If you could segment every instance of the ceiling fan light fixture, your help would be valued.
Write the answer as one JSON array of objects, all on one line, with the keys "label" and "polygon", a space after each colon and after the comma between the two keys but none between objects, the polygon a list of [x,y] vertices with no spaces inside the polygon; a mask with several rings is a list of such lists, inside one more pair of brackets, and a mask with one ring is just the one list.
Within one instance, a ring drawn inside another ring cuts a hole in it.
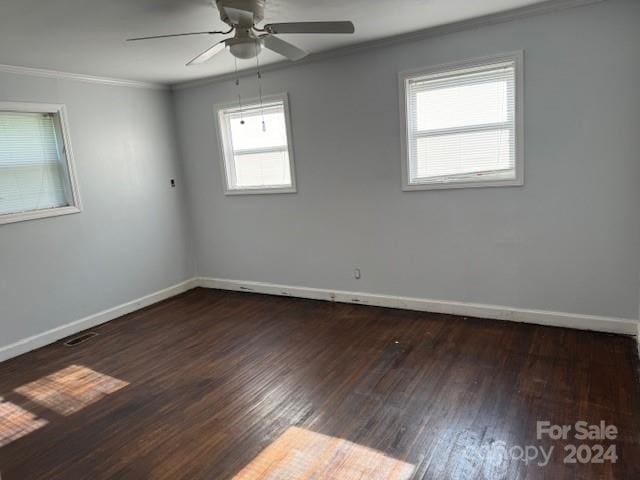
[{"label": "ceiling fan light fixture", "polygon": [[240,59],[250,59],[255,57],[262,51],[262,43],[260,39],[254,38],[247,38],[243,39],[234,39],[229,41],[229,50],[231,54]]}]

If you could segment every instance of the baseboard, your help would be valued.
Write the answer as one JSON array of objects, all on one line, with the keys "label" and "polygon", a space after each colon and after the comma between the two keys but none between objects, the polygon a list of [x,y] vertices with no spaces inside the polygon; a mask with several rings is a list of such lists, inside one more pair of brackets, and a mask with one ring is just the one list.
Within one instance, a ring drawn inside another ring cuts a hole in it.
[{"label": "baseboard", "polygon": [[52,343],[86,329],[91,328],[166,299],[184,292],[198,286],[197,279],[190,279],[183,282],[134,300],[75,321],[18,341],[9,345],[0,347],[0,362]]},{"label": "baseboard", "polygon": [[540,310],[524,309],[505,306],[404,297],[397,296],[323,289],[257,282],[200,277],[191,279],[134,300],[13,343],[0,348],[0,362],[52,343],[86,329],[94,327],[197,287],[249,292],[329,301],[450,314],[473,317],[503,320],[636,336],[640,345],[640,323],[636,320]]},{"label": "baseboard", "polygon": [[640,336],[640,323],[636,320],[560,312],[518,308],[506,306],[437,300],[335,290],[322,289],[257,282],[210,278],[198,278],[197,283],[201,287],[295,297],[404,309],[510,321],[611,333]]}]

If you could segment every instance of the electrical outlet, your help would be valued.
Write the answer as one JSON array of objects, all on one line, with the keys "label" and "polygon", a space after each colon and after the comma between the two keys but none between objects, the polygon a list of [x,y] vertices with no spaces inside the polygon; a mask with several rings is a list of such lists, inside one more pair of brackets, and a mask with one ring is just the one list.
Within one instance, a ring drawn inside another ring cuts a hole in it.
[{"label": "electrical outlet", "polygon": [[361,277],[361,272],[359,268],[356,268],[354,271],[354,275],[355,279],[360,279]]},{"label": "electrical outlet", "polygon": [[171,179],[170,182],[171,187],[174,188],[176,187],[176,184],[175,179]]}]

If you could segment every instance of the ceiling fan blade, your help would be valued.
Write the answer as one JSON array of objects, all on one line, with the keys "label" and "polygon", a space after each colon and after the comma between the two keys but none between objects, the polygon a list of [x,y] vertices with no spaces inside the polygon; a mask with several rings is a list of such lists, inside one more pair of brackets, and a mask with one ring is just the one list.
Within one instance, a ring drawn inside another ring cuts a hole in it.
[{"label": "ceiling fan blade", "polygon": [[351,34],[355,32],[355,28],[352,22],[348,21],[337,21],[333,22],[301,22],[281,23],[267,24],[264,28],[268,31],[274,34],[305,33],[318,33]]},{"label": "ceiling fan blade", "polygon": [[267,35],[261,36],[265,47],[293,61],[295,61],[307,56],[307,52],[275,36],[269,34]]},{"label": "ceiling fan blade", "polygon": [[193,59],[186,64],[188,66],[201,64],[206,62],[212,59],[216,55],[224,51],[227,45],[224,40],[209,48]]},{"label": "ceiling fan blade", "polygon": [[226,16],[232,24],[241,26],[245,27],[249,27],[253,26],[254,22],[254,12],[230,7],[223,6],[223,10]]},{"label": "ceiling fan blade", "polygon": [[132,38],[126,39],[126,41],[134,41],[155,39],[175,37],[197,35],[203,35],[208,34],[208,35],[229,33],[228,32],[216,31],[204,31],[200,32],[195,32],[174,34],[170,34],[153,36]]}]

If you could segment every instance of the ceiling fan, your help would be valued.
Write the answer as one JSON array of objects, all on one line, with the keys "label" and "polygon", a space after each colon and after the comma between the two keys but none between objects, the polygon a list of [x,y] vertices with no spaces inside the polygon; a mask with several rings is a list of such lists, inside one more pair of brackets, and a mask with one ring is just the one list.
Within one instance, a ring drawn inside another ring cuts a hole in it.
[{"label": "ceiling fan", "polygon": [[261,51],[263,47],[273,51],[293,61],[298,60],[306,56],[307,52],[275,36],[279,34],[331,33],[340,34],[352,34],[355,30],[353,23],[349,21],[275,23],[265,25],[261,28],[255,26],[264,19],[265,0],[215,0],[222,21],[228,24],[231,28],[226,31],[206,31],[132,38],[126,40],[133,41],[194,35],[224,35],[234,32],[233,37],[225,39],[215,44],[187,63],[187,65],[195,65],[205,63],[228,48],[231,54],[240,59],[249,59],[257,56]]}]

